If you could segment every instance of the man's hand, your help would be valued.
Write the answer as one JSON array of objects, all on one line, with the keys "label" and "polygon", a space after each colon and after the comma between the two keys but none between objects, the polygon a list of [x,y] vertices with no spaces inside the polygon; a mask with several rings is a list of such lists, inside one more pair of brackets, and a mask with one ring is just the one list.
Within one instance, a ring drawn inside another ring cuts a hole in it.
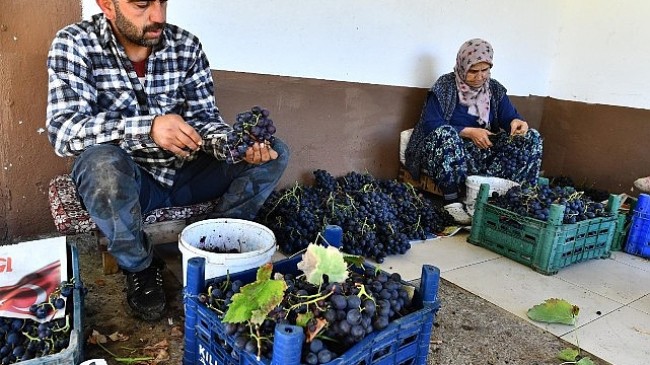
[{"label": "man's hand", "polygon": [[156,144],[162,148],[182,157],[188,157],[191,151],[198,150],[203,140],[196,130],[192,127],[180,116],[176,114],[169,114],[156,116],[153,121],[150,133],[151,137]]},{"label": "man's hand", "polygon": [[528,126],[527,122],[524,121],[519,119],[513,119],[511,123],[510,122],[511,132],[511,136],[520,135],[524,135],[526,134],[528,130]]},{"label": "man's hand", "polygon": [[459,133],[461,137],[467,138],[471,139],[476,146],[482,149],[485,149],[489,148],[493,145],[489,138],[493,133],[486,129],[482,128],[476,128],[466,127]]},{"label": "man's hand", "polygon": [[256,142],[246,150],[244,160],[250,164],[262,164],[278,157],[278,153],[271,148],[270,144],[262,142]]}]

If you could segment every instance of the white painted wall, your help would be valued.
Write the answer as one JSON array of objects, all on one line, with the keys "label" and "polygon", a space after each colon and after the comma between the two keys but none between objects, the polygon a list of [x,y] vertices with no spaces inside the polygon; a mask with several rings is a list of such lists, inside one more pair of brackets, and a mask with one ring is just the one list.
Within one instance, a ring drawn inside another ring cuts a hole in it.
[{"label": "white painted wall", "polygon": [[571,0],[563,2],[561,26],[558,33],[557,46],[549,60],[553,65],[547,94],[560,99],[582,101],[592,103],[627,106],[650,109],[650,94],[648,90],[650,83],[650,48],[648,44],[650,33],[650,0]]},{"label": "white painted wall", "polygon": [[[650,2],[646,0],[445,0],[332,0],[324,2],[285,0],[248,0],[232,1],[196,0],[169,0],[168,21],[186,28],[201,38],[212,68],[222,70],[391,85],[427,87],[440,75],[452,70],[459,45],[469,38],[480,37],[490,41],[495,49],[493,76],[504,84],[512,95],[538,95],[578,101],[645,108],[650,108],[650,103],[643,94],[650,78],[644,70],[650,53],[642,37],[649,34],[650,24],[642,18],[650,12]],[[82,0],[84,19],[99,11],[94,0]]]}]

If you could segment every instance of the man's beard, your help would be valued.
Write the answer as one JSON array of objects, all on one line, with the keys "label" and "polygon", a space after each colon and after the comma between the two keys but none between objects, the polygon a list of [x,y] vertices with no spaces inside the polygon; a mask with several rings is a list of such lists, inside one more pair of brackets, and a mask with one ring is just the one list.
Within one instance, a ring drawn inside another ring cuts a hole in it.
[{"label": "man's beard", "polygon": [[146,26],[141,30],[131,22],[123,15],[118,7],[116,7],[116,20],[115,24],[119,32],[129,41],[135,44],[146,47],[151,47],[159,44],[162,38],[162,34],[156,38],[145,38],[146,32],[164,29],[165,25],[164,23],[156,23]]}]

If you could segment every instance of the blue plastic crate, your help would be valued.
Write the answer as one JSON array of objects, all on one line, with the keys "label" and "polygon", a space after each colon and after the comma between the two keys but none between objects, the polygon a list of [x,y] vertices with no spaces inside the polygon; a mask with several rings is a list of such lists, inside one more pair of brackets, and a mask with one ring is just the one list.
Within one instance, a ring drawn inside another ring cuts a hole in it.
[{"label": "blue plastic crate", "polygon": [[75,365],[83,362],[83,311],[83,287],[80,275],[79,260],[77,247],[73,245],[68,245],[69,256],[72,272],[75,284],[73,291],[73,301],[72,320],[71,324],[72,328],[70,332],[69,344],[67,348],[58,353],[16,363],[20,365]]},{"label": "blue plastic crate", "polygon": [[[292,365],[300,364],[304,335],[301,327],[286,325],[275,326],[273,359],[264,359],[258,360],[254,354],[238,349],[234,345],[234,338],[226,334],[225,327],[215,313],[198,300],[198,296],[212,282],[223,278],[217,278],[206,281],[204,277],[204,258],[193,258],[188,261],[188,284],[185,289],[185,340],[183,365],[247,365],[251,364]],[[420,288],[416,288],[413,303],[420,309],[390,323],[384,330],[372,332],[341,356],[331,361],[326,365],[425,365],[427,360],[430,338],[436,313],[440,306],[437,296],[440,272],[438,268],[430,265],[423,265]],[[300,257],[274,262],[274,272],[291,273],[300,273],[297,268]],[[252,282],[256,279],[257,268],[231,275],[231,280],[241,279],[245,284]]]},{"label": "blue plastic crate", "polygon": [[625,247],[625,252],[638,256],[646,258],[650,258],[650,213],[646,214],[635,211],[632,215],[627,241]]}]

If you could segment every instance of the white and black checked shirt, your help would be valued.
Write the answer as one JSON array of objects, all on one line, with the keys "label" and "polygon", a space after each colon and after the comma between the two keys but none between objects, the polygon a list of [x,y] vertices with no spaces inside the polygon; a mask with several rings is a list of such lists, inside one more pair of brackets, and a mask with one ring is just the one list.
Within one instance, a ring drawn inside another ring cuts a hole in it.
[{"label": "white and black checked shirt", "polygon": [[187,158],[182,158],[157,146],[150,136],[150,131],[155,115],[178,114],[204,138],[203,150],[223,160],[227,151],[225,134],[232,128],[223,121],[215,104],[214,87],[208,60],[198,39],[190,33],[174,25],[167,24],[163,32],[161,44],[153,50],[147,61],[145,82],[141,83],[122,46],[117,42],[110,26],[103,14],[97,14],[90,20],[68,26],[57,33],[50,48],[47,61],[49,81],[49,88],[46,125],[50,141],[58,156],[76,156],[92,145],[103,143],[115,144],[127,151],[132,158],[158,181],[167,186],[172,186],[175,172],[183,163],[196,157],[196,152]]}]

